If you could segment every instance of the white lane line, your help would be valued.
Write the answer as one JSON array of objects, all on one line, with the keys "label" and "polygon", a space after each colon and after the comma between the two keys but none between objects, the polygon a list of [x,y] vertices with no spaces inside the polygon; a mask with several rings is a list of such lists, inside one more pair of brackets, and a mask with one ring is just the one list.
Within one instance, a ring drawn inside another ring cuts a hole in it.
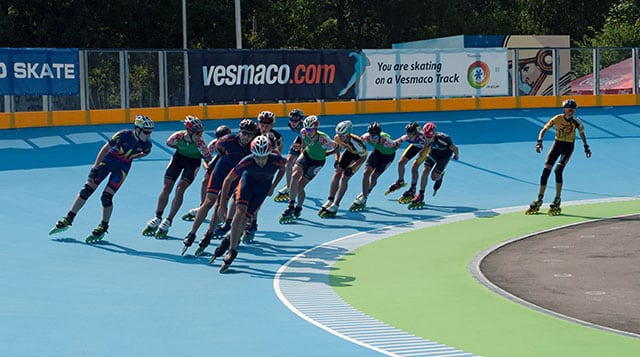
[{"label": "white lane line", "polygon": [[[416,221],[401,225],[384,227],[343,237],[309,249],[297,255],[284,264],[277,272],[273,284],[274,291],[283,304],[302,319],[338,337],[380,353],[391,356],[474,356],[473,354],[411,334],[386,324],[355,309],[336,294],[329,282],[329,270],[341,257],[358,248],[376,241],[418,229],[471,219],[478,217],[478,211],[436,218],[425,221]],[[636,197],[627,197],[612,199],[599,199],[569,202],[565,206],[628,200]],[[519,206],[483,211],[502,214],[526,210],[527,206]],[[347,328],[349,319],[354,323],[366,321],[367,330]],[[403,347],[413,347],[419,341],[425,344],[421,350],[403,351]],[[398,344],[386,346],[385,342],[395,342]],[[380,331],[370,331],[377,327]],[[308,275],[308,279],[301,278]]]}]

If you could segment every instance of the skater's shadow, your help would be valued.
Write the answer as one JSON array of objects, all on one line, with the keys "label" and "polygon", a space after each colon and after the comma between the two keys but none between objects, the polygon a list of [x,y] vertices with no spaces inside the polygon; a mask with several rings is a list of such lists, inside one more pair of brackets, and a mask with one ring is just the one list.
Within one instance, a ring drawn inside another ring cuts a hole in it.
[{"label": "skater's shadow", "polygon": [[201,261],[193,259],[188,259],[178,254],[173,254],[157,252],[141,251],[113,243],[109,241],[103,240],[95,243],[89,244],[71,237],[64,238],[51,239],[56,242],[65,243],[78,244],[85,245],[89,247],[103,250],[112,253],[122,254],[132,256],[177,263],[184,264],[202,264]]},{"label": "skater's shadow", "polygon": [[238,249],[240,253],[245,254],[243,253],[251,254],[258,257],[270,257],[285,256],[287,257],[294,256],[311,248],[311,246],[282,246],[276,245],[261,241],[255,241],[249,244],[241,244]]},{"label": "skater's shadow", "polygon": [[289,231],[264,231],[258,230],[254,236],[258,239],[269,239],[274,241],[285,242],[292,241],[303,236],[300,234]]}]

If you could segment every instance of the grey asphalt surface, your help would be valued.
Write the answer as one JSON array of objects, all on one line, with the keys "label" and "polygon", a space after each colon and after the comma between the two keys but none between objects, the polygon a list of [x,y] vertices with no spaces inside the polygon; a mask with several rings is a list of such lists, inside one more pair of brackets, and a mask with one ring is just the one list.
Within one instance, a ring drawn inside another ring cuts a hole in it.
[{"label": "grey asphalt surface", "polygon": [[494,284],[513,295],[548,310],[596,325],[640,335],[640,214],[585,223],[538,234],[510,243],[490,253],[480,264],[481,272]]}]

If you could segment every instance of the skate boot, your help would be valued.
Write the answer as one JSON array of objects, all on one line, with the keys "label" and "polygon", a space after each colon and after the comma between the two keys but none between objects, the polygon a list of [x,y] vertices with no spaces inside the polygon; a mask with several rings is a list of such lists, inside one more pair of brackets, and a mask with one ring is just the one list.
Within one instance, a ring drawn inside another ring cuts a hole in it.
[{"label": "skate boot", "polygon": [[56,223],[56,224],[54,228],[53,228],[49,231],[49,235],[50,235],[62,232],[68,230],[68,228],[72,225],[71,220],[69,220],[66,216],[62,218]]},{"label": "skate boot", "polygon": [[327,201],[325,201],[318,212],[318,217],[319,215],[322,219],[325,214],[327,209],[327,208],[331,206],[333,203],[331,200],[327,199]]},{"label": "skate boot", "polygon": [[283,212],[282,213],[279,219],[279,223],[282,224],[288,224],[292,223],[295,219],[294,212],[294,207],[292,206],[288,206],[288,208]]},{"label": "skate boot", "polygon": [[191,233],[188,233],[186,237],[185,237],[183,241],[184,245],[181,255],[184,255],[190,246],[192,245],[196,238],[195,234]]},{"label": "skate boot", "polygon": [[299,218],[301,215],[302,207],[300,206],[296,206],[294,209],[294,213],[293,211],[294,217],[295,219]]},{"label": "skate boot", "polygon": [[225,223],[219,226],[216,229],[213,234],[213,239],[222,239],[227,233],[230,230],[231,226],[231,221],[227,220]]},{"label": "skate boot", "polygon": [[437,181],[434,183],[433,188],[433,196],[435,196],[437,192],[440,188],[441,187],[444,176],[444,172],[443,171],[441,178]]},{"label": "skate boot", "polygon": [[107,233],[108,225],[109,224],[104,223],[100,223],[97,227],[97,228],[92,231],[91,235],[88,236],[85,241],[87,243],[95,243],[103,239],[104,235]]},{"label": "skate boot", "polygon": [[403,193],[401,197],[398,198],[398,202],[401,204],[407,204],[411,202],[414,197],[416,193],[415,190],[415,186],[413,186],[407,190]]},{"label": "skate boot", "polygon": [[323,216],[320,217],[323,218],[334,218],[337,214],[337,210],[338,212],[339,205],[338,205],[334,203],[327,208]]},{"label": "skate boot", "polygon": [[553,216],[559,216],[561,213],[561,206],[560,208],[561,201],[560,197],[556,197],[552,203],[550,204],[548,212],[548,215]]},{"label": "skate boot", "polygon": [[358,212],[363,211],[366,207],[367,199],[366,195],[365,197],[362,193],[357,196],[357,197],[352,204],[349,209],[349,211]]},{"label": "skate boot", "polygon": [[230,245],[230,237],[226,236],[220,243],[216,248],[212,257],[210,258],[209,263],[210,265],[214,263],[217,258],[223,256],[226,252],[228,249]]},{"label": "skate boot", "polygon": [[233,261],[234,261],[238,254],[237,250],[233,249],[230,249],[224,257],[223,263],[220,268],[219,272],[222,273],[226,272],[229,268]]},{"label": "skate boot", "polygon": [[199,208],[191,208],[187,213],[182,216],[182,220],[187,221],[193,221],[197,213],[198,209]]},{"label": "skate boot", "polygon": [[390,185],[386,192],[383,194],[387,195],[400,189],[408,185],[407,184],[407,183],[402,180],[398,180],[391,185]]},{"label": "skate boot", "polygon": [[541,206],[543,202],[542,199],[537,199],[531,203],[529,207],[525,212],[526,215],[533,215],[538,213]]},{"label": "skate boot", "polygon": [[242,243],[247,244],[253,243],[254,238],[257,230],[257,223],[254,219],[252,222],[245,227],[245,231],[241,237]]},{"label": "skate boot", "polygon": [[282,188],[281,188],[274,197],[274,201],[277,202],[285,202],[289,200],[289,190],[287,186],[286,186]]},{"label": "skate boot", "polygon": [[409,204],[408,207],[409,210],[414,210],[421,209],[425,206],[424,197],[422,193],[418,193],[412,200]]},{"label": "skate boot", "polygon": [[172,221],[167,218],[165,218],[159,226],[156,232],[155,233],[155,238],[158,239],[165,239],[167,236],[170,226],[171,228]]},{"label": "skate boot", "polygon": [[142,232],[143,236],[154,236],[156,232],[156,231],[161,223],[161,218],[155,217],[149,221],[146,226]]},{"label": "skate boot", "polygon": [[213,235],[213,232],[209,231],[207,231],[199,243],[197,248],[194,254],[195,256],[199,256],[203,254],[205,249],[207,248],[210,243],[211,240]]}]

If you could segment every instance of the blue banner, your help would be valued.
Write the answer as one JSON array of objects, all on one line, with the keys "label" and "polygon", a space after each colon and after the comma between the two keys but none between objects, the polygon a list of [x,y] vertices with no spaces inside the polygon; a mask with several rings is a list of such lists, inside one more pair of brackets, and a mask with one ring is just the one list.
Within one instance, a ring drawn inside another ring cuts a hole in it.
[{"label": "blue banner", "polygon": [[80,95],[80,81],[78,49],[29,49],[0,48],[0,95],[30,96],[51,95]]},{"label": "blue banner", "polygon": [[360,77],[356,70],[356,56],[359,52],[343,50],[190,50],[189,55],[190,87],[191,104],[203,103],[270,101],[284,100],[288,101],[326,99],[353,99],[356,95],[357,85],[356,80]]}]

